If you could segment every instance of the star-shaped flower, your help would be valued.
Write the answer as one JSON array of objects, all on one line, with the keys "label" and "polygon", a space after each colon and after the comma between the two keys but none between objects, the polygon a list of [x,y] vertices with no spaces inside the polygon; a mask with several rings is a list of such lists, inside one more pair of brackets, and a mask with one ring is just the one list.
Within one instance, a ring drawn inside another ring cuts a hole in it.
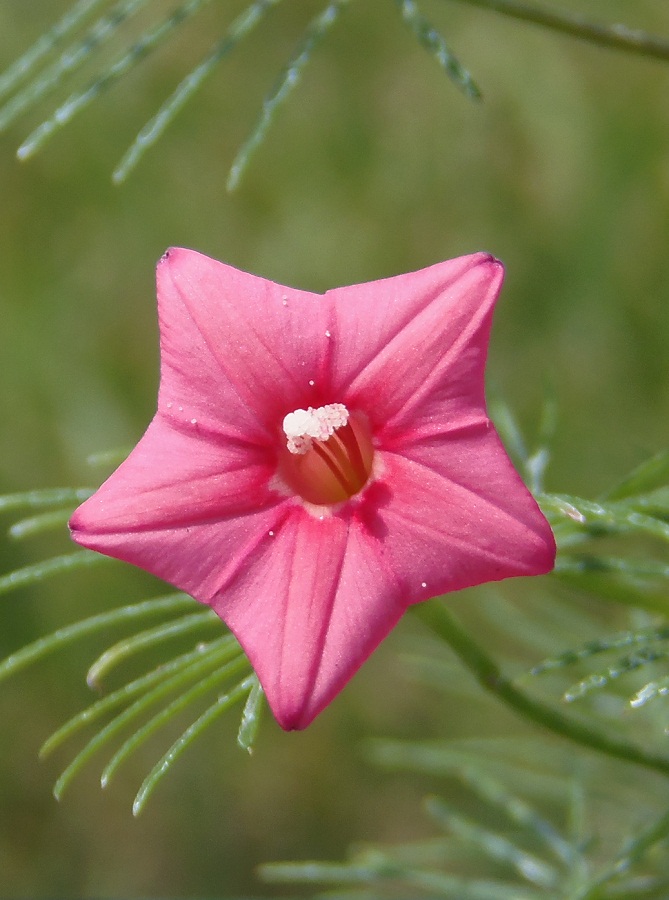
[{"label": "star-shaped flower", "polygon": [[238,638],[258,675],[278,723],[285,729],[304,728],[329,703],[413,603],[483,582],[550,571],[556,547],[550,528],[510,462],[485,410],[484,371],[492,313],[503,279],[502,265],[485,253],[466,256],[413,273],[316,294],[277,285],[188,250],[172,249],[162,258],[157,271],[161,353],[161,379],[156,416],[129,458],[71,518],[72,535],[78,543],[144,568],[213,607]]}]

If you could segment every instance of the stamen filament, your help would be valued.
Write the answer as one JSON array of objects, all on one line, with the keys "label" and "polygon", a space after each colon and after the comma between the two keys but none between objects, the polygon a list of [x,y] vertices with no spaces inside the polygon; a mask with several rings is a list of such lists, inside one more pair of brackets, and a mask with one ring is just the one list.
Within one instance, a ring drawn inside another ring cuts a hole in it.
[{"label": "stamen filament", "polygon": [[305,500],[316,505],[330,505],[343,502],[359,493],[363,489],[371,474],[374,451],[367,418],[360,412],[350,412],[342,403],[334,403],[319,408],[297,409],[284,417],[283,428],[286,439],[285,449],[281,452],[279,473],[287,485]]},{"label": "stamen filament", "polygon": [[345,477],[344,473],[339,466],[335,457],[332,453],[328,452],[329,449],[315,441],[312,447],[313,451],[324,461],[347,495],[351,496],[356,490]]},{"label": "stamen filament", "polygon": [[345,428],[339,430],[335,436],[339,438],[345,447],[347,452],[348,459],[357,475],[361,485],[365,483],[368,477],[369,473],[365,465],[361,449],[353,426],[350,421]]}]

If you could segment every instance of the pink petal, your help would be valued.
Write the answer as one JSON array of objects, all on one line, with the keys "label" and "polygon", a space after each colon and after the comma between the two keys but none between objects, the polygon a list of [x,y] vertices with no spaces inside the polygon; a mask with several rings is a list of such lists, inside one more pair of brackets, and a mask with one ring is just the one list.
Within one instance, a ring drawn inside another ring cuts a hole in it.
[{"label": "pink petal", "polygon": [[246,549],[254,546],[261,532],[270,529],[281,516],[280,506],[286,501],[267,486],[276,465],[266,450],[252,446],[236,445],[205,433],[196,423],[185,433],[175,428],[159,413],[137,446],[128,458],[91,498],[78,508],[69,522],[73,538],[82,545],[138,565],[206,602],[224,580],[226,567]]},{"label": "pink petal", "polygon": [[407,607],[394,574],[383,562],[383,549],[377,538],[367,532],[355,518],[336,515],[319,520],[296,505],[269,541],[265,540],[256,550],[252,563],[239,569],[237,575],[211,603],[237,636],[260,678],[276,720],[284,729],[303,729],[330,702],[397,622]]},{"label": "pink petal", "polygon": [[211,423],[218,422],[225,433],[252,442],[275,442],[284,415],[297,408],[321,404],[318,392],[326,379],[329,319],[327,305],[319,295],[288,288],[238,270],[193,251],[175,248],[164,255],[157,270],[161,347],[161,378],[159,409],[183,407],[185,418],[205,419]]},{"label": "pink petal", "polygon": [[[158,413],[132,455],[71,520],[73,536],[80,544],[137,564],[215,608],[237,636],[258,673],[278,722],[285,728],[303,728],[326,706],[395,624],[409,604],[443,592],[521,574],[537,574],[551,569],[556,548],[548,525],[512,467],[486,415],[483,376],[492,311],[502,281],[502,266],[483,253],[455,260],[409,275],[332,291],[322,297],[273,284],[188,250],[171,250],[158,265],[158,287],[161,336],[161,381]],[[295,409],[341,402],[368,415],[374,429],[377,479],[348,503],[316,514],[278,485],[276,474],[283,416]]]},{"label": "pink petal", "polygon": [[383,545],[395,570],[411,574],[412,582],[407,588],[408,602],[508,577],[544,574],[554,567],[555,541],[551,530],[533,498],[513,468],[492,425],[483,425],[443,440],[412,446],[401,455],[391,452],[382,452],[384,469],[382,479],[391,497],[380,515],[389,532]]},{"label": "pink petal", "polygon": [[268,486],[274,470],[268,463],[266,452],[254,446],[240,446],[203,433],[196,425],[183,434],[159,413],[132,454],[100,489],[74,513],[70,524],[74,540],[83,545],[139,566],[214,607],[237,636],[258,673],[277,721],[285,728],[304,728],[331,701],[402,615],[406,607],[397,579],[382,561],[382,545],[349,509],[320,520],[304,510],[301,504],[278,495]]},{"label": "pink petal", "polygon": [[483,374],[493,307],[502,283],[503,269],[497,261],[484,253],[445,262],[417,272],[367,284],[330,291],[326,296],[333,300],[339,325],[333,359],[333,380],[346,402],[367,412],[375,429],[383,429],[384,441],[391,441],[393,435],[404,435],[408,429],[417,434],[439,414],[439,430],[461,428],[475,414],[484,414]]}]

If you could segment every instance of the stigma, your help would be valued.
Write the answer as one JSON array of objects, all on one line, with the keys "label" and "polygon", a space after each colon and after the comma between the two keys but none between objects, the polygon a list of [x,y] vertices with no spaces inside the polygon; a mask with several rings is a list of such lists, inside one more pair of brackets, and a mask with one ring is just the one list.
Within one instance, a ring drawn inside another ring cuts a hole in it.
[{"label": "stigma", "polygon": [[280,456],[279,473],[290,489],[309,503],[320,505],[331,505],[343,502],[359,493],[368,482],[371,474],[374,452],[369,424],[364,414],[354,410],[350,412],[344,404],[334,403],[317,408],[298,409],[285,416],[283,423],[285,443]]}]

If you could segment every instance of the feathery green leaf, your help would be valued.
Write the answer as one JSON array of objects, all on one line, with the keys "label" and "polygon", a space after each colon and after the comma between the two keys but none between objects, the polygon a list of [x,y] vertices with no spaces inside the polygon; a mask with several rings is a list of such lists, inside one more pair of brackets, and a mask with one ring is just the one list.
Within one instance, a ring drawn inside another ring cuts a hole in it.
[{"label": "feathery green leaf", "polygon": [[36,584],[53,575],[104,564],[110,561],[110,559],[87,549],[65,554],[48,559],[40,563],[33,564],[14,571],[0,577],[0,595],[4,594],[16,589]]},{"label": "feathery green leaf", "polygon": [[159,782],[171,768],[174,763],[194,740],[219,716],[233,705],[241,700],[245,694],[255,687],[255,676],[250,675],[226,694],[220,696],[180,737],[152,770],[142,784],[133,803],[133,815],[137,816],[142,812],[148,799]]},{"label": "feathery green leaf", "polygon": [[78,0],[53,27],[44,33],[37,41],[0,76],[0,99],[15,90],[21,82],[26,80],[40,61],[59,45],[100,3],[107,0]]},{"label": "feathery green leaf", "polygon": [[67,124],[81,111],[111,87],[168,38],[173,30],[197,12],[208,0],[189,0],[174,11],[169,17],[144,33],[135,41],[127,52],[118,58],[83,90],[72,94],[43,122],[28,136],[19,149],[18,154],[21,159],[27,158],[37,152],[52,135]]},{"label": "feathery green leaf", "polygon": [[141,130],[113,173],[113,182],[118,183],[123,181],[148,149],[153,146],[184,105],[190,100],[219,63],[233,51],[237,46],[259,23],[270,8],[278,4],[281,0],[256,0],[233,22],[224,38],[216,44],[203,61],[184,78],[173,93],[146,125]]},{"label": "feathery green leaf", "polygon": [[261,114],[251,134],[238,152],[232,164],[227,181],[227,191],[233,191],[237,188],[254,152],[263,141],[278,110],[298,83],[304,69],[316,46],[334,24],[343,8],[350,0],[334,0],[310,23],[305,36],[297,51],[287,64],[270,94],[263,102]]},{"label": "feathery green leaf", "polygon": [[179,611],[185,607],[192,607],[195,601],[186,594],[176,593],[164,597],[148,600],[118,608],[77,622],[59,629],[51,634],[43,637],[21,649],[0,662],[0,680],[10,676],[47,655],[83,637],[127,622],[165,612]]},{"label": "feathery green leaf", "polygon": [[167,622],[125,638],[104,652],[90,667],[86,679],[89,687],[99,689],[104,676],[130,656],[166,640],[183,636],[206,625],[221,627],[221,622],[213,611],[204,609]]},{"label": "feathery green leaf", "polygon": [[451,51],[442,35],[421,13],[415,0],[395,0],[402,17],[412,30],[419,42],[437,61],[448,76],[459,89],[472,99],[477,100],[481,99],[481,92],[468,71],[461,64]]}]

